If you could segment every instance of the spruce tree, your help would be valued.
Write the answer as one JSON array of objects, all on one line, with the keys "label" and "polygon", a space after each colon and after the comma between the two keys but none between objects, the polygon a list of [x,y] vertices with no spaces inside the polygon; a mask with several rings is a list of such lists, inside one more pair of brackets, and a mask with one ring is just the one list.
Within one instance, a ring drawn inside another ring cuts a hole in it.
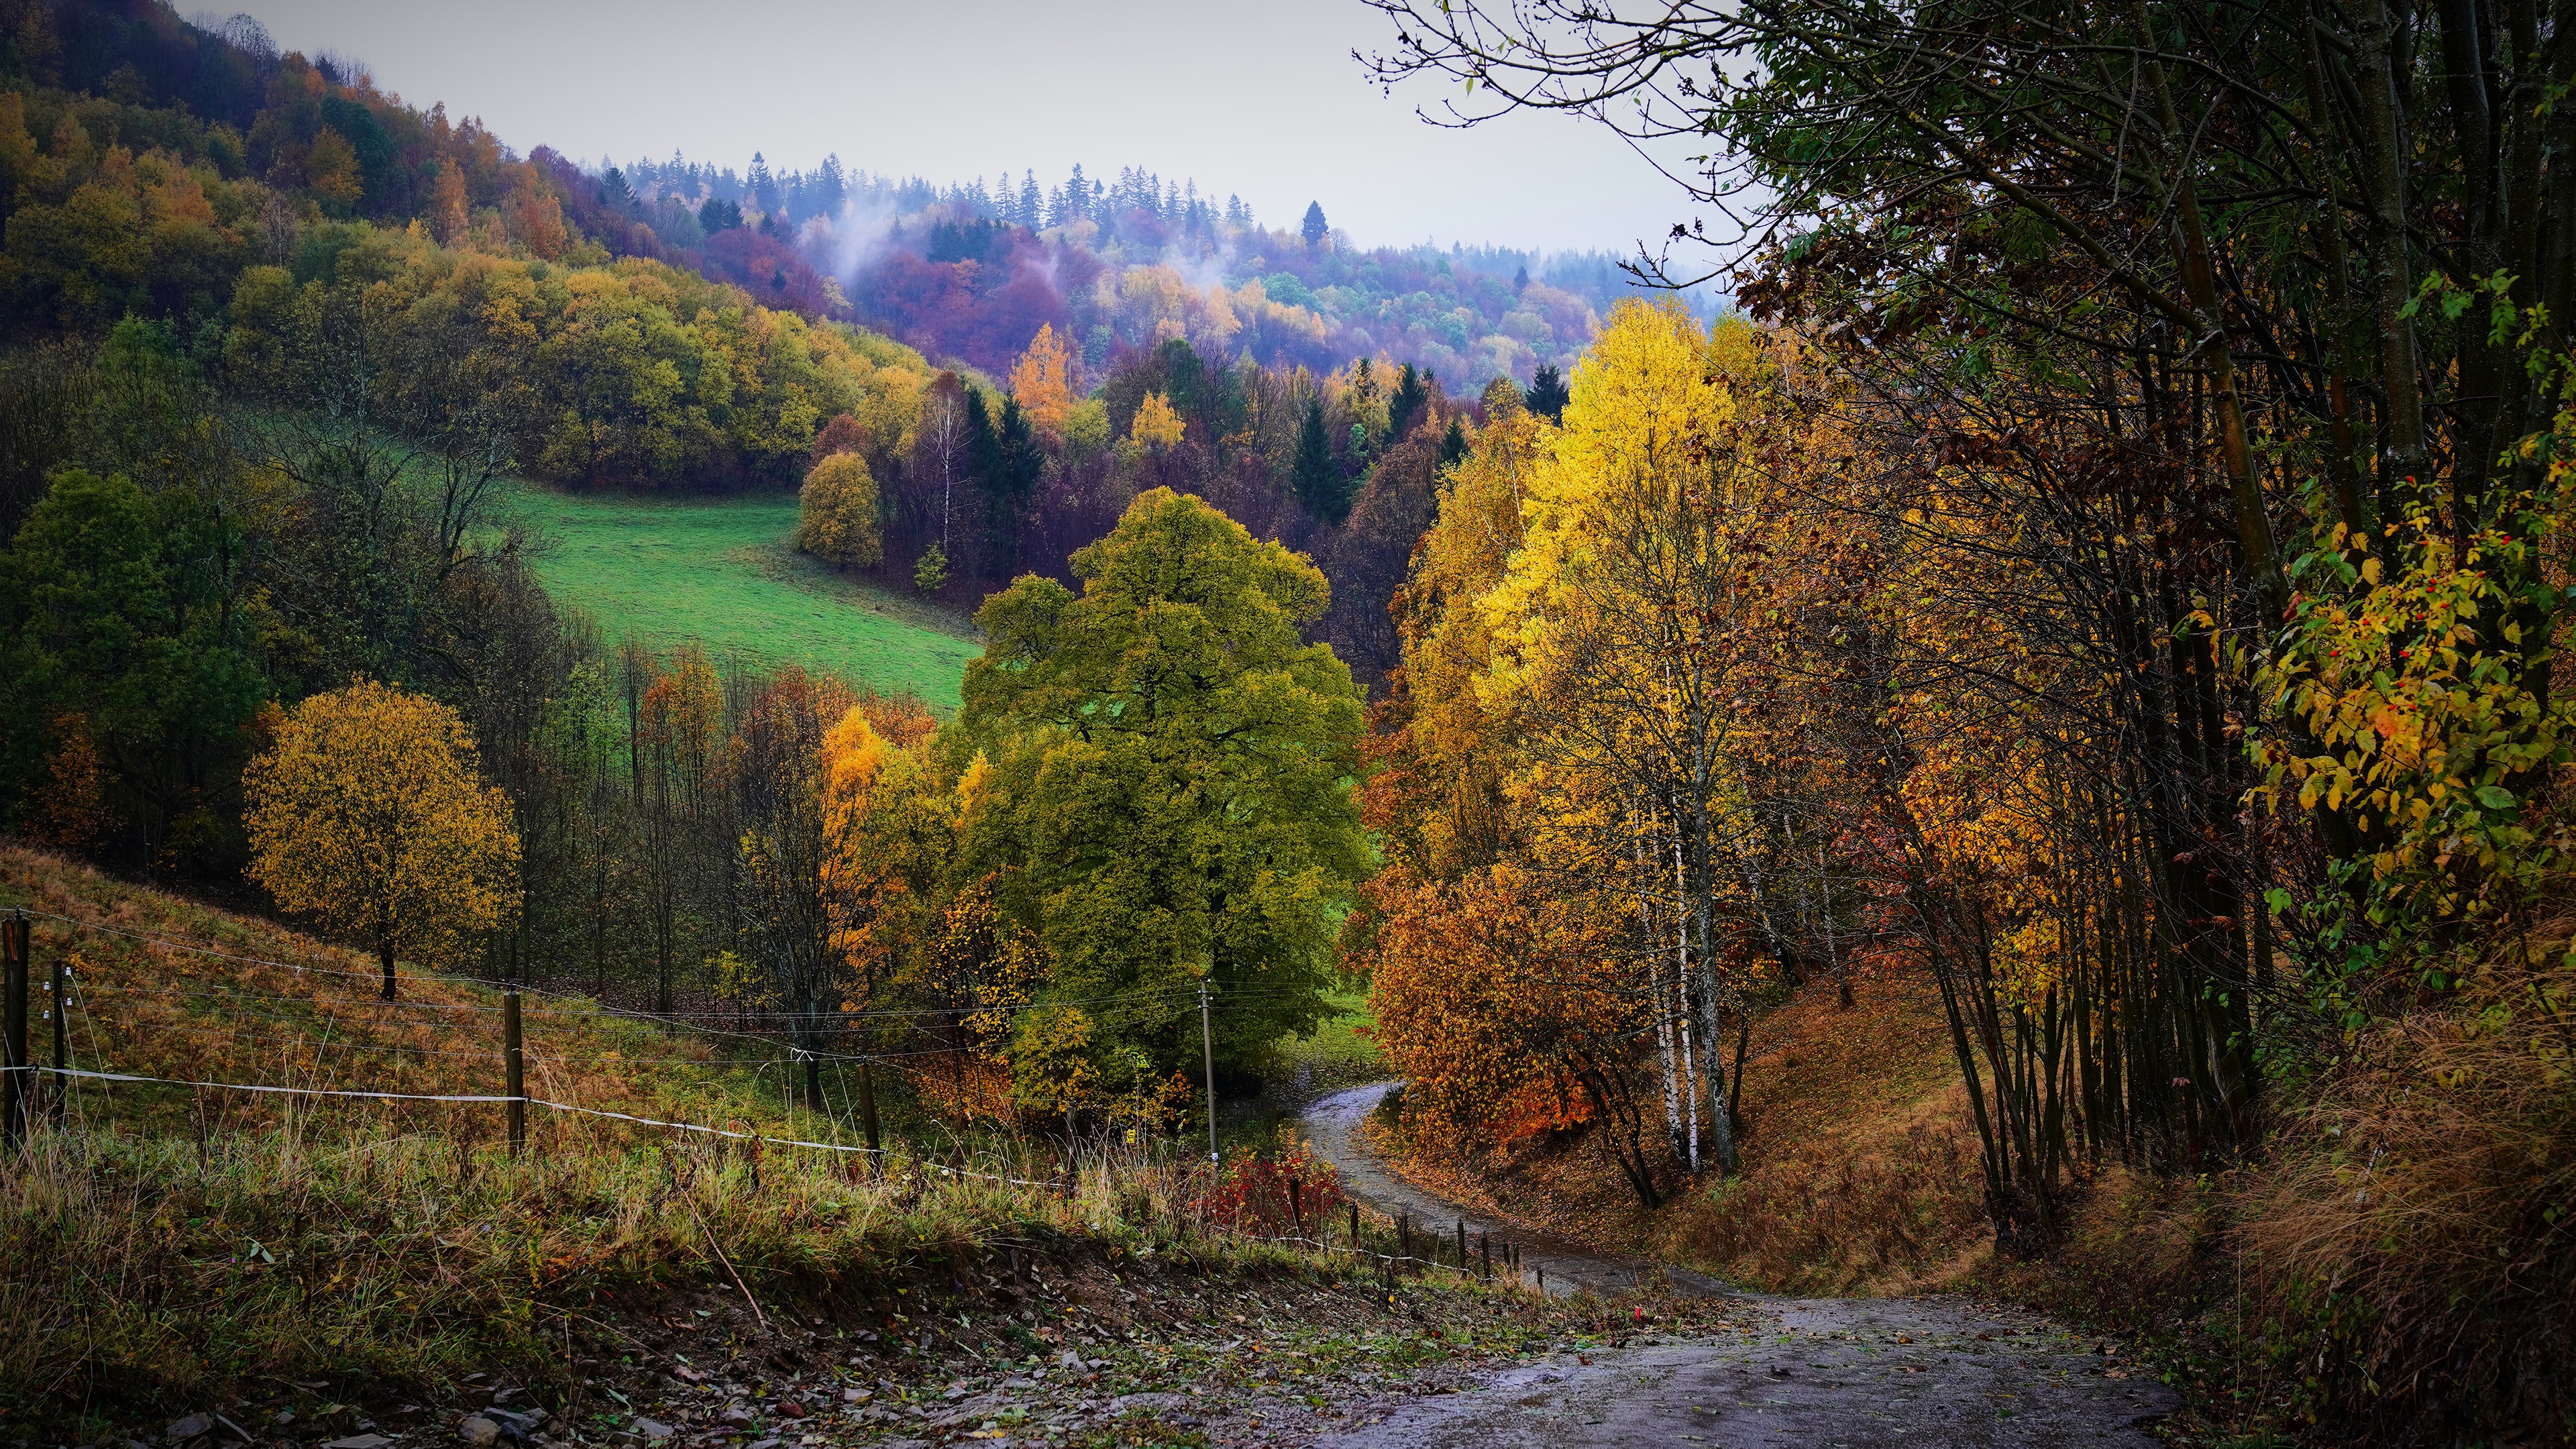
[{"label": "spruce tree", "polygon": [[1314,249],[1329,232],[1329,226],[1318,201],[1311,201],[1302,222],[1302,234],[1309,250]]},{"label": "spruce tree", "polygon": [[1408,362],[1403,365],[1389,405],[1389,442],[1400,442],[1409,432],[1413,423],[1429,402],[1428,391],[1413,365]]},{"label": "spruce tree", "polygon": [[1450,417],[1440,445],[1440,465],[1445,468],[1453,466],[1465,458],[1469,449],[1460,417],[1454,414]]},{"label": "spruce tree", "polygon": [[1532,384],[1525,394],[1525,403],[1531,413],[1545,417],[1552,422],[1561,422],[1562,411],[1570,399],[1570,391],[1555,364],[1541,364],[1535,371]]},{"label": "spruce tree", "polygon": [[1310,398],[1306,414],[1301,424],[1293,466],[1292,481],[1296,493],[1311,513],[1318,517],[1337,524],[1348,511],[1348,488],[1339,465],[1332,454],[1320,398]]},{"label": "spruce tree", "polygon": [[982,474],[987,531],[991,540],[986,572],[993,578],[1015,575],[1019,566],[1019,533],[1030,499],[1043,473],[1046,454],[1017,398],[1006,395],[993,429],[993,465]]}]

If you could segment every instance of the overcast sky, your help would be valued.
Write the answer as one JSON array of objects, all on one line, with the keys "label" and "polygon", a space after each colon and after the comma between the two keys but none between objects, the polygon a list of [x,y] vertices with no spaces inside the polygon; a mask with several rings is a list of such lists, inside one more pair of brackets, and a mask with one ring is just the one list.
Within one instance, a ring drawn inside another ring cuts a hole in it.
[{"label": "overcast sky", "polygon": [[1625,252],[1691,214],[1678,190],[1605,128],[1570,116],[1515,115],[1465,131],[1437,129],[1414,118],[1450,94],[1427,82],[1382,98],[1350,53],[1387,46],[1390,23],[1354,0],[1150,0],[1118,5],[992,0],[971,4],[727,0],[723,3],[565,3],[561,0],[231,0],[265,23],[282,49],[334,50],[366,62],[383,86],[424,107],[442,99],[453,116],[478,115],[522,154],[540,143],[579,159],[688,156],[742,169],[757,148],[777,167],[808,169],[833,151],[850,167],[946,182],[1033,168],[1052,185],[1076,163],[1104,178],[1131,164],[1245,199],[1269,225],[1293,225],[1313,199],[1362,244],[1462,241]]}]

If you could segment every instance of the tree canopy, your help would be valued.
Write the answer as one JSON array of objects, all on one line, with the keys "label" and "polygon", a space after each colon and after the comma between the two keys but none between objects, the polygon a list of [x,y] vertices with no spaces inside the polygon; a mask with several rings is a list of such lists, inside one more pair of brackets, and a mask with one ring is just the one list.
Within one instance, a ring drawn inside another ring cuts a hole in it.
[{"label": "tree canopy", "polygon": [[446,950],[507,922],[518,910],[519,839],[505,794],[480,779],[474,742],[462,719],[445,705],[364,679],[342,690],[312,695],[278,720],[273,743],[252,761],[246,777],[252,876],[288,911],[310,914],[365,941],[378,955],[385,999],[396,996],[395,957],[399,950]]},{"label": "tree canopy", "polygon": [[956,748],[988,752],[1004,806],[992,821],[1011,869],[1005,890],[1055,959],[1049,992],[1069,1009],[1114,993],[1161,993],[1101,1011],[1088,1039],[1099,1049],[1132,1042],[1167,1066],[1179,1056],[1201,981],[1216,990],[1221,1051],[1232,1061],[1253,1045],[1322,1021],[1336,924],[1372,859],[1352,797],[1362,723],[1359,692],[1328,646],[1307,643],[1300,632],[1326,609],[1330,591],[1311,563],[1274,543],[1263,544],[1201,500],[1157,488],[1140,495],[1111,535],[1074,556],[1081,595],[1049,579],[1023,578],[980,612],[988,649],[968,670]]}]

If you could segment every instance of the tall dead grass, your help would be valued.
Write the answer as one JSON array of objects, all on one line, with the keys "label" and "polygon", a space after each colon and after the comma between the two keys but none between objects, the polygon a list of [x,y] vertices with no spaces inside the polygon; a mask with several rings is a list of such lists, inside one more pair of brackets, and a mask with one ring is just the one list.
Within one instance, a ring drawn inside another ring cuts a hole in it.
[{"label": "tall dead grass", "polygon": [[[377,1000],[373,959],[267,922],[114,880],[79,864],[0,842],[0,901],[47,913],[33,923],[38,994],[57,961],[72,966],[73,996],[67,1023],[72,1066],[175,1080],[420,1094],[490,1094],[502,1090],[500,995],[475,982],[405,968],[399,1001]],[[675,1029],[612,1013],[585,999],[531,994],[524,1010],[527,1091],[540,1098],[589,1107],[748,1129],[857,1140],[838,1081],[826,1083],[837,1121],[815,1120],[794,1104],[786,1048],[765,1040]],[[246,1093],[215,1101],[182,1089],[74,1081],[70,1089],[92,1124],[190,1135],[209,1113],[236,1130],[274,1126],[288,1098]],[[373,1102],[352,1108],[393,1133],[432,1130],[489,1137],[500,1129],[498,1107]],[[38,1057],[51,1059],[39,1032]]]},{"label": "tall dead grass", "polygon": [[2576,1441],[2576,1131],[2576,1038],[2563,975],[2520,972],[2480,983],[2463,1010],[2417,1016],[2383,1030],[2364,1064],[2335,1075],[2295,1114],[2276,1169],[2242,1207],[2249,1294],[2258,1319],[2276,1324],[2264,1346],[2281,1371],[2305,1388],[2309,1411],[2349,1426],[2351,1438],[2398,1442],[2498,1433],[2536,1442]]},{"label": "tall dead grass", "polygon": [[1664,1230],[1675,1246],[1723,1266],[1734,1280],[1776,1291],[1808,1292],[1903,1291],[1985,1229],[1974,1151],[1954,1122],[1918,1122],[1868,1143],[1805,1141],[1756,1160],[1743,1176],[1715,1188],[1704,1205]]},{"label": "tall dead grass", "polygon": [[865,1294],[925,1277],[935,1286],[1004,1245],[1109,1253],[1186,1233],[1203,1251],[1243,1265],[1285,1256],[1263,1245],[1213,1240],[1190,1224],[1205,1187],[1199,1166],[1109,1150],[1063,1178],[1024,1184],[941,1171],[942,1166],[1005,1176],[1028,1171],[1004,1154],[942,1165],[897,1157],[875,1172],[848,1158],[706,1139],[629,1140],[616,1150],[554,1150],[519,1159],[426,1134],[385,1137],[314,1129],[293,1117],[277,1128],[196,1139],[39,1130],[0,1177],[0,1407],[0,1418],[70,1414],[86,1403],[175,1408],[262,1378],[435,1385],[504,1357],[529,1375],[567,1371],[567,1336],[603,1295],[639,1285],[674,1285],[778,1299]]}]

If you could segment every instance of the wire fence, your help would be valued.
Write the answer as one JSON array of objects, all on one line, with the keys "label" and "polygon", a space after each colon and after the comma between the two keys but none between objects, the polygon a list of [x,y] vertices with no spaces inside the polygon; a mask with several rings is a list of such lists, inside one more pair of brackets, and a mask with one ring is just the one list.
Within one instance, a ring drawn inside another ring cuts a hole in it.
[{"label": "wire fence", "polygon": [[[0,1067],[0,1073],[50,1079],[161,1086],[289,1096],[527,1107],[721,1139],[887,1160],[893,1150],[667,1120],[536,1097],[481,1093],[409,1093],[376,1089],[296,1087],[179,1078],[31,1064]],[[1372,1263],[1389,1273],[1412,1267],[1488,1280],[1495,1275],[1489,1235],[1479,1235],[1486,1254],[1480,1261],[1470,1256],[1461,1237],[1458,1261],[1400,1251],[1391,1254],[1368,1248],[1359,1236],[1355,1218],[1351,1236],[1338,1246],[1321,1237],[1300,1233],[1270,1234],[1204,1221],[1199,1230],[1235,1241],[1291,1248]],[[1063,1191],[1065,1180],[1027,1178],[961,1168],[915,1156],[905,1162],[910,1169],[1043,1191]],[[1509,1245],[1505,1245],[1506,1271],[1518,1276]],[[1426,1232],[1426,1241],[1441,1241],[1439,1233]]]},{"label": "wire fence", "polygon": [[[92,1010],[91,992],[103,989],[110,998],[204,997],[252,1013],[255,1024],[323,1026],[259,1013],[266,1007],[317,1008],[318,998],[247,990],[230,983],[92,987],[66,962],[48,985],[46,1017],[55,1030],[57,1062],[38,1066],[26,1054],[23,1031],[28,939],[21,924],[9,966],[16,1005],[10,1026],[11,1052],[0,1068],[13,1114],[24,1114],[28,1083],[50,1079],[57,1111],[68,1103],[71,1083],[150,1086],[292,1098],[504,1107],[621,1123],[652,1130],[860,1158],[883,1168],[897,1160],[896,1149],[708,1124],[554,1099],[536,1092],[410,1091],[382,1087],[292,1085],[151,1074],[72,1065],[72,1020],[86,1033],[89,1060],[101,1063],[106,1055],[101,1029],[121,1024]],[[917,1059],[954,1056],[953,1047],[861,1052],[814,1051],[768,1036],[712,1028],[698,1018],[807,1022],[812,1013],[642,1012],[609,1007],[578,996],[504,986],[564,1006],[530,1009],[509,1000],[496,1004],[369,998],[329,1006],[442,1013],[505,1013],[555,1019],[621,1019],[705,1036],[755,1040],[785,1048],[788,1056],[625,1060],[627,1066],[779,1066],[815,1061],[880,1064],[908,1074]],[[1355,1202],[1347,1240],[1337,1245],[1307,1232],[1267,1233],[1205,1219],[1196,1224],[1202,1233],[1372,1264],[1390,1281],[1402,1271],[1445,1272],[1487,1279],[1495,1275],[1491,1238],[1482,1236],[1484,1257],[1471,1258],[1461,1235],[1455,1261],[1411,1252],[1405,1217],[1379,1214],[1397,1241],[1397,1251],[1384,1253],[1365,1244]],[[42,910],[25,909],[22,915],[163,950],[295,974],[378,982],[382,974],[280,959]],[[310,1051],[492,1060],[517,1046],[456,1049],[333,1039],[302,1030],[291,1037],[201,1023],[151,1023],[158,1030],[301,1047]],[[1065,1192],[1068,1182],[991,1172],[939,1162],[915,1152],[900,1159],[910,1169],[1040,1191]],[[1015,1012],[1059,1005],[1165,1004],[1196,996],[1195,983],[1000,1009]],[[906,1007],[834,1014],[895,1028],[957,1013]],[[396,980],[445,988],[490,989],[484,980],[415,972]],[[523,1059],[532,1064],[595,1064],[605,1059],[524,1050]],[[1510,1243],[1505,1243],[1505,1271],[1513,1281],[1525,1281]],[[1231,1000],[1271,994],[1252,987],[1228,993]],[[23,1129],[23,1116],[12,1116],[12,1132]]]}]

